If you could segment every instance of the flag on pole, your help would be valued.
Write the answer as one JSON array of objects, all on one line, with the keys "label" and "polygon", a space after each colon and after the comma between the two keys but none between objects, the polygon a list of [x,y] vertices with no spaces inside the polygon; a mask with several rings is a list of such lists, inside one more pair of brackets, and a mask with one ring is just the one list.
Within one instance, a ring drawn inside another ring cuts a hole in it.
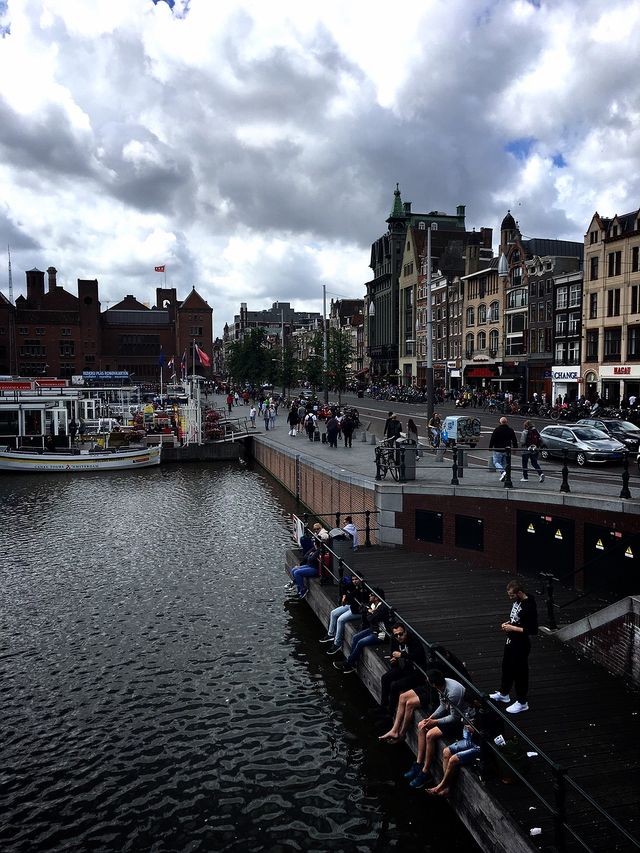
[{"label": "flag on pole", "polygon": [[164,273],[165,271],[165,265],[159,265],[161,266],[156,266],[154,267],[154,271],[158,273]]},{"label": "flag on pole", "polygon": [[195,343],[195,350],[199,360],[200,364],[204,367],[210,367],[211,364],[211,360],[208,354],[207,354]]},{"label": "flag on pole", "polygon": [[187,349],[185,348],[181,361],[181,372],[183,377],[186,377],[187,367]]},{"label": "flag on pole", "polygon": [[162,344],[160,348],[159,361],[159,366],[162,367],[164,366],[164,355],[162,346]]}]

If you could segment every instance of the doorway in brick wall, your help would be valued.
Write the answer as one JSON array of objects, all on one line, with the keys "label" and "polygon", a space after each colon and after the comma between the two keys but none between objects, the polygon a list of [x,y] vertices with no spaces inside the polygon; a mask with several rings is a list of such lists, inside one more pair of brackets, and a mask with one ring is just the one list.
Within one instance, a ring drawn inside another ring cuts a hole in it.
[{"label": "doorway in brick wall", "polygon": [[[575,524],[573,520],[545,514],[517,511],[517,572],[526,575],[539,576],[540,572],[552,572],[557,578],[566,575],[575,569]],[[572,578],[567,578],[568,585],[573,585]]]}]

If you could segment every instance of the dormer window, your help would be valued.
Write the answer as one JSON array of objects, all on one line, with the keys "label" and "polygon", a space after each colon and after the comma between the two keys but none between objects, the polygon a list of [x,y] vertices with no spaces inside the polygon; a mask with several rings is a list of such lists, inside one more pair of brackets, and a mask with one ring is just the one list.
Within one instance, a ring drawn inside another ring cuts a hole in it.
[{"label": "dormer window", "polygon": [[426,230],[426,223],[423,221],[419,221],[418,226],[419,230]]},{"label": "dormer window", "polygon": [[590,233],[590,244],[592,245],[598,242],[598,231],[596,230],[591,232]]},{"label": "dormer window", "polygon": [[618,236],[618,232],[619,230],[617,225],[614,225],[612,228],[612,237],[616,237]]}]

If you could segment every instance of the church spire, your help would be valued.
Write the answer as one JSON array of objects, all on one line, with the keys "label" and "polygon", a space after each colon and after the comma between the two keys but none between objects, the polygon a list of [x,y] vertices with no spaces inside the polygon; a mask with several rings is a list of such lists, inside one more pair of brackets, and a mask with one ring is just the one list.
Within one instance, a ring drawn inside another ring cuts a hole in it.
[{"label": "church spire", "polygon": [[405,216],[405,212],[403,204],[401,198],[401,194],[399,189],[399,185],[397,182],[396,186],[396,190],[394,192],[394,202],[392,211],[389,218],[396,218]]}]

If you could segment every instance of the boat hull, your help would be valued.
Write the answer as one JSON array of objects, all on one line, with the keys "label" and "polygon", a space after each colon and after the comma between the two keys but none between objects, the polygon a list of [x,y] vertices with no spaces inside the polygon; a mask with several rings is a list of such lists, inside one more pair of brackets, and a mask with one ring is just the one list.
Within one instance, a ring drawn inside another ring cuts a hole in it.
[{"label": "boat hull", "polygon": [[161,460],[161,446],[153,445],[147,448],[122,451],[109,451],[81,453],[74,454],[61,452],[46,453],[0,450],[0,471],[7,471],[19,473],[41,473],[45,472],[72,473],[111,470],[131,470],[159,465]]}]

